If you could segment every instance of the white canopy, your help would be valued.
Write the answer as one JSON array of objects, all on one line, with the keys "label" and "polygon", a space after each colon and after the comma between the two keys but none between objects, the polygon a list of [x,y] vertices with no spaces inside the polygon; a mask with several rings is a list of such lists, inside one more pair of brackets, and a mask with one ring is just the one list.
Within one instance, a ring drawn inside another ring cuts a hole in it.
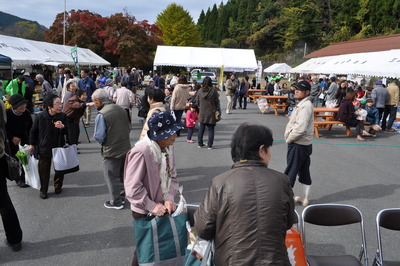
[{"label": "white canopy", "polygon": [[218,68],[223,65],[226,68],[241,68],[247,70],[253,70],[257,69],[257,63],[254,51],[253,49],[239,49],[217,48],[203,48],[195,47],[173,46],[158,46],[157,49],[154,61],[154,66],[166,66],[189,67],[201,67]]},{"label": "white canopy", "polygon": [[265,69],[264,70],[265,73],[288,73],[292,68],[288,65],[285,63],[276,63],[272,65]]},{"label": "white canopy", "polygon": [[317,58],[313,58],[294,68],[289,72],[293,73],[304,73],[327,74],[339,74],[350,75],[348,74],[357,75],[370,76],[396,78],[400,78],[400,49],[394,50],[364,53],[346,54],[337,56],[333,56]]},{"label": "white canopy", "polygon": [[[17,66],[24,65],[33,65],[37,64],[54,65],[66,64],[70,65],[74,65],[71,55],[71,46],[66,46],[44,42],[35,41],[2,35],[0,35],[0,54],[12,58],[12,64]],[[85,48],[78,48],[78,61],[80,65],[93,65],[97,66],[102,65],[109,65],[111,64],[90,50]]]}]

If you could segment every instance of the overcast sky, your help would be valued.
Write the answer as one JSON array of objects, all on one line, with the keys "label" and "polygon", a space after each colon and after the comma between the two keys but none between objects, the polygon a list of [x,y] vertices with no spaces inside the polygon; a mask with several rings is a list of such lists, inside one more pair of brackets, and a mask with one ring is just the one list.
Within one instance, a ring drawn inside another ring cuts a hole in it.
[{"label": "overcast sky", "polygon": [[[77,9],[87,10],[99,14],[104,17],[117,13],[122,13],[125,6],[131,14],[138,20],[147,20],[151,23],[155,22],[157,14],[163,11],[169,4],[174,2],[184,7],[190,14],[196,23],[202,9],[206,11],[209,6],[211,9],[215,2],[218,6],[222,0],[177,0],[173,1],[167,0],[127,0],[123,1],[117,0],[92,0],[88,1],[76,0],[66,0],[66,10]],[[54,21],[57,14],[64,11],[64,0],[17,0],[13,1],[7,0],[0,0],[0,11],[8,13],[26,19],[34,21],[49,28]],[[227,0],[222,1],[226,3]]]}]

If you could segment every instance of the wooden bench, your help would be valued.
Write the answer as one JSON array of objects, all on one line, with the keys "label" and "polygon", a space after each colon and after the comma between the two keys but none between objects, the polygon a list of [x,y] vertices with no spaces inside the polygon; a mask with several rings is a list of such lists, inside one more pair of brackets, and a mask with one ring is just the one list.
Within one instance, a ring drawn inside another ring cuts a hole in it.
[{"label": "wooden bench", "polygon": [[343,122],[339,121],[332,120],[328,120],[326,121],[315,121],[314,124],[314,132],[316,136],[317,137],[319,138],[320,137],[319,132],[319,128],[326,128],[327,130],[331,130],[333,124],[334,125],[344,125],[346,128],[346,136],[351,137],[352,135],[351,131],[349,126]]}]

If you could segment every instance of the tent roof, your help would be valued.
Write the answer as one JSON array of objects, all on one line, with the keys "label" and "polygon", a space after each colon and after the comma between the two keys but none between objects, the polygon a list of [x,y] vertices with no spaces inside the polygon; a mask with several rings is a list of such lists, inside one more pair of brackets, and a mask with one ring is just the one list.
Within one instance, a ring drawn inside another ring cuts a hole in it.
[{"label": "tent roof", "polygon": [[10,58],[6,56],[0,55],[0,66],[11,66],[11,62],[12,62],[11,58]]},{"label": "tent roof", "polygon": [[265,73],[288,73],[292,68],[288,65],[285,63],[276,63],[272,65],[265,69],[264,70]]},{"label": "tent roof", "polygon": [[[28,65],[41,64],[56,65],[65,64],[74,65],[71,55],[71,46],[66,46],[62,45],[36,41],[2,35],[0,35],[0,54],[11,58],[13,65]],[[109,65],[111,64],[90,50],[85,48],[78,48],[78,59],[80,65]]]},{"label": "tent roof", "polygon": [[317,58],[313,58],[294,68],[289,72],[293,73],[304,73],[327,74],[346,74],[344,75],[352,74],[368,76],[400,78],[400,49],[394,50],[364,53],[347,54],[336,56],[332,56]]},{"label": "tent roof", "polygon": [[394,34],[392,35],[382,36],[364,39],[335,43],[330,45],[326,47],[306,55],[306,58],[320,57],[327,56],[339,55],[357,53],[375,52],[380,51],[385,51],[393,49],[400,49],[400,34]]},{"label": "tent roof", "polygon": [[154,61],[154,66],[166,66],[189,67],[203,67],[218,68],[223,65],[227,68],[238,68],[251,69],[253,70],[257,68],[256,58],[253,49],[239,49],[217,48],[203,48],[195,47],[173,46],[158,46],[157,49]]}]

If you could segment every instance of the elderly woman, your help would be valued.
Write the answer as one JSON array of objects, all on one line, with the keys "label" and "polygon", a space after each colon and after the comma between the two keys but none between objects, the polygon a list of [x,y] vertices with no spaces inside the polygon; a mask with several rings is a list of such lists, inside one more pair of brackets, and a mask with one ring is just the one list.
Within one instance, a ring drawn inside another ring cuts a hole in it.
[{"label": "elderly woman", "polygon": [[[125,166],[125,177],[124,184],[126,196],[131,204],[132,215],[134,219],[144,218],[149,212],[157,216],[162,216],[167,213],[175,212],[176,206],[174,199],[178,189],[178,181],[176,177],[175,160],[172,146],[175,140],[177,131],[181,128],[174,119],[170,112],[155,113],[149,120],[148,125],[149,129],[146,136],[133,147],[127,155]],[[136,251],[132,265],[138,265]]]},{"label": "elderly woman", "polygon": [[215,265],[290,265],[285,244],[286,230],[290,229],[295,220],[293,193],[288,177],[282,173],[273,170],[267,167],[271,157],[271,148],[273,140],[271,131],[264,126],[243,124],[235,131],[231,144],[231,155],[234,162],[232,169],[218,176],[214,177],[203,202],[194,216],[195,222],[194,227],[201,238],[215,241]]},{"label": "elderly woman", "polygon": [[[50,175],[52,156],[52,148],[65,146],[65,136],[68,132],[67,125],[67,115],[61,112],[62,108],[61,100],[56,94],[49,94],[44,101],[45,110],[37,115],[34,121],[33,126],[30,132],[30,136],[29,141],[31,154],[33,154],[36,148],[39,158],[38,167],[41,185],[40,192],[40,196],[43,200],[48,198],[48,190]],[[61,193],[63,184],[64,174],[55,173],[54,178],[55,195]]]}]

